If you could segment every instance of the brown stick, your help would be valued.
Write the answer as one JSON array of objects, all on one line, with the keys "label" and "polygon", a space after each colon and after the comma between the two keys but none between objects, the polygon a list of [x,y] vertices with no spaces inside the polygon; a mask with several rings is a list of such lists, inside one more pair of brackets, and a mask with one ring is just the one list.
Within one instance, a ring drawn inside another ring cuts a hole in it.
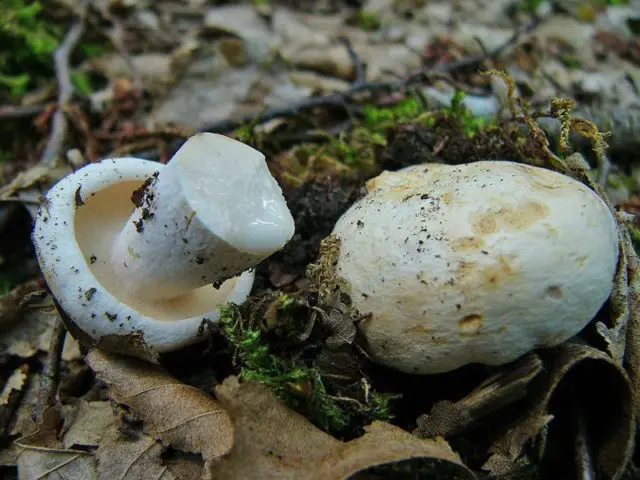
[{"label": "brown stick", "polygon": [[48,409],[55,405],[60,378],[60,366],[62,354],[67,332],[63,322],[58,317],[53,329],[47,357],[41,376],[40,388],[38,395],[37,402],[32,415],[33,420],[37,422],[41,420],[43,413]]}]

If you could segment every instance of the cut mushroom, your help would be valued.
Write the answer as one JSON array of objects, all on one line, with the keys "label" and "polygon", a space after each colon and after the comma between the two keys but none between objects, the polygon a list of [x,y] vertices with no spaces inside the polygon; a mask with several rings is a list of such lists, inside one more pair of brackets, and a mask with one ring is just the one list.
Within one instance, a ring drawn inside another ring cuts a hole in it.
[{"label": "cut mushroom", "polygon": [[426,374],[446,372],[470,363],[493,365],[508,363],[534,348],[558,345],[581,331],[591,321],[611,293],[618,255],[617,223],[608,207],[591,189],[573,179],[549,170],[506,161],[484,161],[458,166],[434,164],[414,166],[395,172],[385,172],[367,183],[368,194],[351,207],[337,222],[333,234],[341,241],[336,274],[348,282],[353,306],[364,318],[359,325],[374,361],[407,372]]},{"label": "cut mushroom", "polygon": [[203,321],[218,321],[219,306],[228,302],[242,304],[248,296],[254,281],[253,266],[285,245],[294,233],[294,223],[279,186],[268,170],[263,154],[244,144],[220,135],[205,133],[190,138],[166,165],[135,158],[110,159],[87,166],[64,178],[48,192],[36,218],[33,237],[39,263],[52,293],[71,321],[95,342],[109,335],[142,334],[146,344],[161,352],[176,349],[197,341]]}]

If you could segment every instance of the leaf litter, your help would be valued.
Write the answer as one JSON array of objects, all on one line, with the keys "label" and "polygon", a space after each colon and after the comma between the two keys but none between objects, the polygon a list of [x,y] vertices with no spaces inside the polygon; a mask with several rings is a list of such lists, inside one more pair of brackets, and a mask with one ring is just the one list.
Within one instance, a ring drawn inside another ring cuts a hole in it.
[{"label": "leaf litter", "polygon": [[[229,310],[219,325],[205,326],[209,341],[163,357],[144,349],[144,338],[115,338],[98,346],[84,343],[71,324],[58,360],[52,336],[60,319],[40,280],[24,283],[0,298],[2,387],[2,468],[17,466],[18,478],[354,478],[589,478],[634,478],[633,441],[640,412],[638,241],[640,222],[631,215],[640,184],[633,159],[636,144],[638,57],[635,53],[637,11],[628,6],[578,8],[561,2],[540,2],[540,13],[506,6],[506,2],[417,3],[411,9],[392,1],[367,2],[355,11],[339,2],[330,6],[245,3],[226,5],[165,2],[156,7],[100,2],[88,10],[70,1],[55,12],[94,25],[113,25],[103,36],[113,49],[81,63],[73,74],[101,76],[101,87],[64,101],[64,129],[51,131],[47,148],[18,128],[16,135],[24,145],[0,145],[25,162],[3,166],[2,204],[35,208],[43,191],[68,171],[106,156],[132,154],[165,160],[194,129],[224,132],[266,152],[270,168],[281,184],[296,222],[296,235],[288,246],[258,267],[254,297],[238,310]],[[425,162],[455,163],[503,157],[560,170],[586,183],[606,199],[619,218],[621,255],[612,298],[578,337],[554,349],[537,351],[508,366],[492,367],[470,366],[449,374],[420,377],[399,374],[372,364],[363,350],[348,301],[331,294],[331,265],[314,264],[336,220],[357,197],[362,182],[383,170]],[[24,95],[24,105],[0,106],[0,117],[29,122],[45,136],[56,109],[48,105],[56,89],[46,88]],[[36,277],[25,261],[20,267],[23,281]],[[11,245],[0,240],[0,259],[10,258]],[[58,167],[63,145],[77,148]],[[32,418],[45,397],[52,399],[39,418]],[[493,69],[501,72],[498,79],[478,74]],[[521,24],[513,37],[514,20]]]}]

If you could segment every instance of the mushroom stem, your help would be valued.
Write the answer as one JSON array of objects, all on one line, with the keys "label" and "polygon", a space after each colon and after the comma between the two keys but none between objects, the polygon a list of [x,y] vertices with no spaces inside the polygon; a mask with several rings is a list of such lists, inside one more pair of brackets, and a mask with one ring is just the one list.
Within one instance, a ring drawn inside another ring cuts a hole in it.
[{"label": "mushroom stem", "polygon": [[269,171],[262,153],[242,143],[221,135],[205,133],[192,136],[163,168],[147,179],[131,198],[135,206],[133,213],[116,239],[111,252],[112,265],[119,284],[133,296],[149,299],[169,299],[209,284],[215,284],[239,274],[283,247],[293,234],[294,224],[279,187]]}]

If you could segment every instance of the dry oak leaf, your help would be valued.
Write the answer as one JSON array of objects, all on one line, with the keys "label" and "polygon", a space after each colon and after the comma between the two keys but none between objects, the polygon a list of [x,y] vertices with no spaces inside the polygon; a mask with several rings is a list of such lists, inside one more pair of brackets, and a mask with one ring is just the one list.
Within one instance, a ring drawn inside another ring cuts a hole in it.
[{"label": "dry oak leaf", "polygon": [[88,402],[81,399],[77,405],[77,409],[69,414],[65,421],[65,434],[62,442],[65,448],[72,448],[82,446],[84,451],[91,447],[98,447],[102,442],[102,437],[105,430],[116,422],[116,416],[113,408],[110,402],[106,401],[94,401]]},{"label": "dry oak leaf", "polygon": [[107,353],[93,349],[87,356],[86,361],[99,379],[109,384],[110,394],[114,401],[129,406],[135,415],[143,421],[145,433],[180,451],[201,454],[205,461],[212,461],[228,453],[231,449],[234,439],[234,430],[230,417],[220,405],[210,396],[196,388],[179,382],[163,370],[143,361]]},{"label": "dry oak leaf", "polygon": [[96,452],[97,464],[97,472],[99,480],[143,480],[147,479],[162,480],[200,480],[203,466],[201,460],[191,458],[190,461],[179,464],[167,462],[162,458],[163,448],[162,444],[149,436],[140,433],[133,438],[121,434],[115,424],[106,429],[100,441],[100,446]]},{"label": "dry oak leaf", "polygon": [[95,471],[95,460],[92,454],[85,451],[65,448],[57,437],[57,428],[60,418],[58,413],[53,409],[48,409],[43,415],[43,419],[36,432],[20,439],[15,442],[19,450],[17,462],[19,480],[44,479],[52,480],[56,479],[73,480],[91,480],[96,478]]},{"label": "dry oak leaf", "polygon": [[284,406],[267,387],[253,382],[239,383],[236,377],[229,377],[216,391],[222,404],[229,412],[235,422],[236,432],[236,441],[230,454],[211,466],[211,480],[254,479],[303,480],[346,479],[357,473],[369,468],[412,459],[430,459],[444,462],[458,471],[458,478],[476,479],[475,475],[463,465],[461,459],[442,438],[431,440],[422,440],[399,428],[383,422],[372,422],[364,436],[346,443],[338,440],[318,429],[305,418]]}]

